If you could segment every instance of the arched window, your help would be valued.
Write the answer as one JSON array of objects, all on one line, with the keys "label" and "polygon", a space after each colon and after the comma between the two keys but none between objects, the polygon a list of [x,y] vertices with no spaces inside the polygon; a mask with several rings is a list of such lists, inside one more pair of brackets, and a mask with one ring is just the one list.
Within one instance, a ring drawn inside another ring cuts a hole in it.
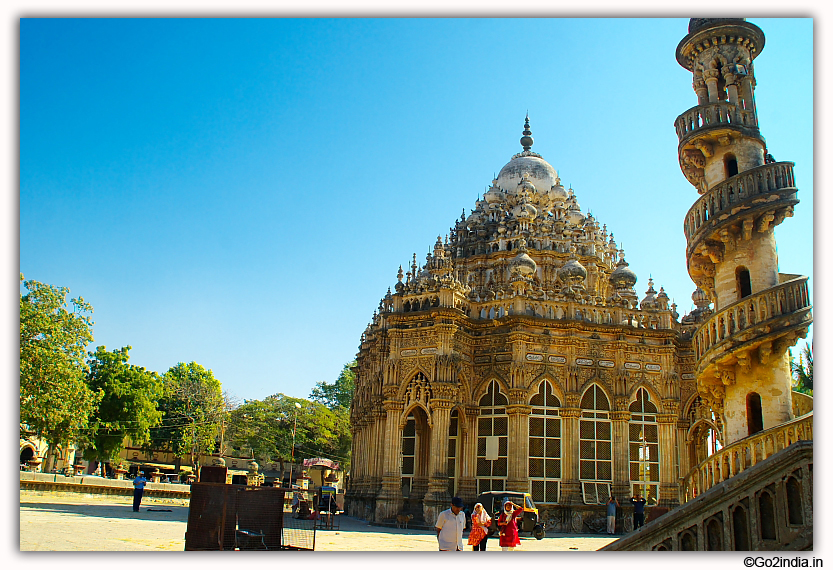
[{"label": "arched window", "polygon": [[580,454],[579,475],[582,485],[582,491],[585,504],[605,504],[610,494],[610,487],[612,480],[612,434],[610,418],[610,402],[602,389],[594,383],[583,394],[580,405],[582,409],[579,425],[579,439]]},{"label": "arched window", "polygon": [[706,524],[706,540],[707,550],[712,551],[722,551],[722,539],[723,531],[721,522],[717,518],[713,518]]},{"label": "arched window", "polygon": [[529,418],[529,475],[532,497],[536,503],[557,503],[559,499],[561,472],[561,424],[560,411],[561,403],[555,394],[549,381],[546,380],[540,384],[538,392],[529,400],[533,411]]},{"label": "arched window", "polygon": [[633,494],[640,492],[649,504],[654,504],[658,503],[659,481],[659,460],[658,427],[656,419],[657,407],[650,399],[648,393],[643,387],[637,391],[635,401],[630,404],[631,420],[629,424],[629,439],[630,479]]},{"label": "arched window", "polygon": [[746,400],[747,414],[748,435],[752,435],[764,430],[763,423],[761,398],[759,394],[755,392],[748,393]]},{"label": "arched window", "polygon": [[795,477],[790,477],[786,483],[786,493],[789,525],[799,525],[803,524],[803,519],[801,495],[801,489],[800,484]]},{"label": "arched window", "polygon": [[724,155],[724,162],[726,177],[728,178],[734,176],[738,174],[738,164],[735,155],[729,154]]},{"label": "arched window", "polygon": [[761,539],[768,540],[777,540],[775,524],[775,510],[773,497],[768,491],[762,491],[759,499],[759,503],[760,529]]},{"label": "arched window", "polygon": [[748,526],[746,512],[743,507],[739,506],[732,509],[732,523],[734,543],[734,551],[746,551],[750,550],[749,541]]},{"label": "arched window", "polygon": [[477,442],[477,462],[476,473],[478,494],[490,490],[505,490],[505,481],[508,474],[508,416],[506,412],[508,401],[506,395],[501,392],[497,382],[492,379],[486,393],[480,400],[479,407]]},{"label": "arched window", "polygon": [[736,269],[736,284],[740,299],[744,298],[752,294],[750,274],[747,268],[743,266],[741,266]]}]

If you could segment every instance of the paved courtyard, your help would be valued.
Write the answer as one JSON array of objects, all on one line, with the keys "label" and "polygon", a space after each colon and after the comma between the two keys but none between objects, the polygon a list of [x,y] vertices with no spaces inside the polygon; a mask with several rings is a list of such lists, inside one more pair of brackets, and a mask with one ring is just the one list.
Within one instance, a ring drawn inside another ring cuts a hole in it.
[{"label": "paved courtyard", "polygon": [[[183,551],[188,509],[187,501],[167,499],[144,499],[139,513],[134,513],[131,508],[132,502],[129,497],[20,491],[20,551]],[[431,531],[377,527],[341,514],[339,530],[317,530],[315,551],[434,551],[437,547],[435,534]],[[524,537],[518,550],[533,551],[595,551],[614,539],[605,535],[575,535],[553,534],[539,541]],[[490,539],[488,550],[499,550],[497,540]]]}]

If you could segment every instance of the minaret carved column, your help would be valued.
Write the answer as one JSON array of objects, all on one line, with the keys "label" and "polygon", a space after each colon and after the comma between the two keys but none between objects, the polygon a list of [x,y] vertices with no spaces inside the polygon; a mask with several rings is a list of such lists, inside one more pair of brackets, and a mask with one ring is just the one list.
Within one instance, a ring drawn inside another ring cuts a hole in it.
[{"label": "minaret carved column", "polygon": [[[561,504],[582,504],[581,488],[579,478],[579,419],[581,415],[581,408],[574,407],[560,409],[563,430],[562,447],[562,458],[563,465],[561,491]],[[574,405],[578,403],[578,395],[573,395],[575,400]],[[571,399],[569,394],[566,401],[570,404]]]},{"label": "minaret carved column", "polygon": [[467,406],[465,409],[465,426],[463,430],[464,440],[460,449],[462,449],[462,461],[460,481],[458,487],[458,495],[468,504],[473,504],[477,496],[476,477],[477,435],[478,431],[477,428],[478,408],[474,406]]},{"label": "minaret carved column", "polygon": [[525,403],[526,397],[526,390],[518,389],[511,389],[510,394],[510,404],[507,408],[508,420],[508,452],[507,456],[508,466],[507,489],[517,491],[530,492],[530,485],[528,475],[529,440],[529,416],[533,408]]},{"label": "minaret carved column", "polygon": [[375,522],[394,517],[398,514],[402,503],[401,490],[401,465],[400,461],[401,439],[401,430],[399,426],[400,416],[404,406],[401,401],[393,400],[385,400],[383,403],[386,415],[385,424],[385,431],[387,443],[384,454],[384,471],[381,488],[376,501]]},{"label": "minaret carved column", "polygon": [[630,496],[630,467],[629,444],[629,422],[631,418],[631,411],[618,410],[611,413],[612,424],[613,452],[612,456],[613,472],[613,484],[611,490],[614,496],[620,498],[620,504],[622,498]]},{"label": "minaret carved column", "polygon": [[679,504],[679,495],[678,491],[679,485],[674,473],[675,444],[675,433],[677,418],[677,414],[657,414],[660,464],[659,506],[673,507]]}]

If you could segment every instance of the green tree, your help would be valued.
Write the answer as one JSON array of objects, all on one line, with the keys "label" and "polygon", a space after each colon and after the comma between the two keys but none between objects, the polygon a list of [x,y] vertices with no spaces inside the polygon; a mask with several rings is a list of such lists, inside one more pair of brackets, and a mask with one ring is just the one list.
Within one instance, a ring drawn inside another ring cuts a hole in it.
[{"label": "green tree", "polygon": [[310,395],[310,399],[323,405],[332,410],[340,407],[349,411],[355,389],[355,373],[353,369],[356,365],[356,361],[354,360],[344,365],[342,370],[335,382],[332,385],[322,381],[317,383]]},{"label": "green tree", "polygon": [[21,273],[20,279],[27,292],[20,295],[20,425],[22,435],[33,435],[48,441],[50,462],[57,448],[76,441],[88,426],[89,418],[97,406],[102,395],[91,390],[85,381],[86,365],[86,346],[93,341],[91,315],[93,307],[80,297],[70,300],[71,308],[67,303],[68,288],[54,286],[31,280],[25,281]]},{"label": "green tree", "polygon": [[805,343],[799,354],[798,363],[791,357],[791,366],[794,379],[794,383],[797,391],[811,395],[813,394],[813,354],[812,347],[809,343]]},{"label": "green tree", "polygon": [[225,414],[225,404],[221,384],[214,376],[212,372],[195,362],[186,364],[179,363],[167,371],[163,376],[163,395],[157,406],[163,415],[161,425],[151,429],[150,448],[170,450],[178,456],[190,453],[192,465],[197,466],[199,454],[213,452],[217,445],[221,431]]},{"label": "green tree", "polygon": [[90,353],[87,383],[91,390],[102,393],[102,400],[90,423],[90,432],[87,437],[85,455],[89,459],[108,461],[115,459],[122,447],[125,437],[129,436],[133,442],[142,445],[150,442],[150,428],[160,422],[162,415],[156,405],[163,392],[163,381],[156,373],[128,363],[130,346],[110,351],[100,345],[94,353]]},{"label": "green tree", "polygon": [[[305,457],[321,456],[336,459],[346,464],[350,448],[350,437],[348,411],[343,409],[331,410],[320,403],[287,396],[283,394],[276,394],[261,400],[248,400],[230,413],[227,442],[243,456],[251,452],[258,461],[287,461],[292,458],[293,442],[293,430],[295,430],[295,461]],[[297,408],[296,403],[302,407]]]}]

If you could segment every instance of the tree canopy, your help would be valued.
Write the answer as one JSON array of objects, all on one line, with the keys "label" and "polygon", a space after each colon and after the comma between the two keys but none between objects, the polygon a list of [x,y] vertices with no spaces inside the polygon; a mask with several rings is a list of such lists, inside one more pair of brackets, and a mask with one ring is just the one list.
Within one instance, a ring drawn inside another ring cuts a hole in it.
[{"label": "tree canopy", "polygon": [[156,373],[128,363],[130,346],[110,351],[100,345],[94,353],[90,353],[87,383],[91,390],[102,393],[102,399],[90,422],[90,431],[83,443],[86,448],[85,456],[89,459],[108,461],[116,458],[123,445],[125,437],[129,436],[133,442],[142,445],[150,442],[150,428],[160,422],[162,414],[157,408],[157,402],[163,394],[163,381]]},{"label": "tree canopy", "polygon": [[195,362],[187,363],[179,363],[167,371],[163,376],[163,394],[159,401],[158,408],[162,413],[162,420],[160,425],[151,429],[147,448],[167,449],[178,455],[192,454],[193,461],[197,461],[200,453],[212,453],[217,445],[217,439],[220,434],[225,411],[225,403],[221,384],[214,376],[212,372]]},{"label": "tree canopy", "polygon": [[87,346],[93,340],[91,315],[93,307],[81,297],[70,300],[71,308],[67,303],[68,288],[49,285],[32,280],[25,281],[21,273],[20,279],[28,293],[20,294],[20,417],[21,431],[47,440],[51,446],[65,445],[78,439],[88,426],[88,419],[96,408],[102,396],[100,392],[91,390],[85,382]]},{"label": "tree canopy", "polygon": [[323,405],[332,410],[339,408],[349,410],[355,389],[355,373],[353,369],[356,365],[356,361],[354,360],[343,366],[341,373],[333,384],[329,384],[323,381],[317,383],[310,395],[310,399]]},{"label": "tree canopy", "polygon": [[805,343],[799,354],[798,362],[791,358],[791,366],[794,380],[797,391],[813,395],[813,354],[812,347],[809,343]]}]

